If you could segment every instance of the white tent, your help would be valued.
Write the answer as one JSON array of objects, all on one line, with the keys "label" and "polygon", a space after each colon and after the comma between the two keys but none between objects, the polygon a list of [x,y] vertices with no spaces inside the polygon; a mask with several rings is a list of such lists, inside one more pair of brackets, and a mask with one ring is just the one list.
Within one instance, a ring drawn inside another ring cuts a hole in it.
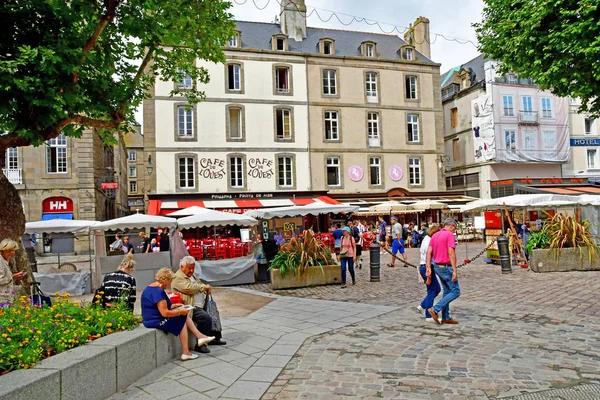
[{"label": "white tent", "polygon": [[304,206],[295,206],[272,208],[266,208],[248,211],[244,215],[256,218],[268,219],[275,218],[296,217],[300,216],[325,214],[332,213],[342,213],[357,212],[360,208],[357,206],[352,206],[344,204],[333,204],[314,203]]},{"label": "white tent", "polygon": [[533,209],[572,207],[576,207],[586,205],[600,205],[600,196],[590,195],[570,195],[548,194],[522,194],[493,199],[486,199],[478,200],[468,203],[461,207],[461,212],[467,212],[501,209],[505,204],[508,209],[528,208]]},{"label": "white tent", "polygon": [[53,219],[44,221],[28,222],[25,225],[25,233],[30,234],[39,233],[37,234],[50,233],[85,233],[89,232],[91,226],[95,225],[98,221],[76,220]]},{"label": "white tent", "polygon": [[113,230],[136,229],[155,227],[170,228],[176,228],[177,224],[177,219],[160,216],[155,216],[143,214],[133,214],[128,216],[101,222],[94,225],[91,229],[98,230]]},{"label": "white tent", "polygon": [[405,204],[394,201],[389,201],[372,206],[368,208],[368,212],[374,214],[384,214],[397,213],[403,211],[409,210],[409,206]]},{"label": "white tent", "polygon": [[[246,215],[217,211],[204,208],[205,212],[200,212],[200,210],[195,210],[196,214],[191,215],[189,214],[184,214],[190,216],[181,218],[177,220],[178,227],[182,229],[218,226],[234,225],[243,226],[253,226],[258,224],[257,220]],[[185,209],[168,215],[173,215],[187,209]],[[202,209],[200,206],[196,208]]]}]

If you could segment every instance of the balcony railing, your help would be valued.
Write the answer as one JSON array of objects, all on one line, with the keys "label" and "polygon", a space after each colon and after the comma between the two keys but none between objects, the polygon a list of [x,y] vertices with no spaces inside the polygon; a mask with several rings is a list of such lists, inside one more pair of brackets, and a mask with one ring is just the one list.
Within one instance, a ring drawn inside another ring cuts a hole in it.
[{"label": "balcony railing", "polygon": [[22,184],[22,171],[21,167],[16,169],[3,169],[3,173],[9,181],[11,183],[14,185],[18,184]]},{"label": "balcony railing", "polygon": [[531,124],[537,124],[538,122],[538,115],[537,111],[522,111],[522,109],[519,113],[519,121],[520,123]]}]

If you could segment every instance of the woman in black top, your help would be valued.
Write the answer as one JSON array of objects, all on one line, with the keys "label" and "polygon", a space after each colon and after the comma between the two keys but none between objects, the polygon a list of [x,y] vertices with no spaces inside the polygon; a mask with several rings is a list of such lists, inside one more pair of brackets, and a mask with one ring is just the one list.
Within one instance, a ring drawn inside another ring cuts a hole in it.
[{"label": "woman in black top", "polygon": [[136,264],[132,254],[127,254],[120,264],[117,271],[105,275],[102,285],[104,293],[104,298],[105,306],[110,308],[116,306],[116,302],[123,298],[132,312],[136,299],[136,280],[131,275]]}]

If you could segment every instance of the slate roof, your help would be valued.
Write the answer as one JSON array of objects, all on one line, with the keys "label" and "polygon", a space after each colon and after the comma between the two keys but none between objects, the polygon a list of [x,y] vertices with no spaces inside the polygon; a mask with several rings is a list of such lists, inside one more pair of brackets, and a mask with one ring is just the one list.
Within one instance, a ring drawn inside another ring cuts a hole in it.
[{"label": "slate roof", "polygon": [[455,67],[441,75],[441,87],[443,88],[451,83],[452,83],[451,79],[454,73],[459,71],[463,68],[469,69],[470,67],[473,71],[474,77],[474,82],[476,82],[485,79],[485,75],[484,64],[492,59],[486,58],[481,54],[470,61]]},{"label": "slate roof", "polygon": [[[360,47],[363,41],[375,41],[379,59],[401,60],[399,48],[407,43],[398,36],[365,32],[307,27],[307,38],[300,42],[290,39],[288,41],[288,48],[290,52],[303,52],[315,54],[319,54],[319,42],[321,38],[327,37],[335,40],[335,56],[361,56]],[[272,50],[271,40],[273,35],[282,34],[279,23],[272,23],[237,21],[237,30],[241,31],[242,48],[262,50]],[[434,62],[415,50],[418,61]]]}]

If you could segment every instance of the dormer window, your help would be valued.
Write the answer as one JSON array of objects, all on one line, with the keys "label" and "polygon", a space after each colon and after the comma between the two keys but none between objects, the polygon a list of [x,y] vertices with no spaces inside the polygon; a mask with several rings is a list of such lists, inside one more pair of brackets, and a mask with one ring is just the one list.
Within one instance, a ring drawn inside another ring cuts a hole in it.
[{"label": "dormer window", "polygon": [[405,59],[409,61],[412,61],[413,59],[413,49],[411,48],[406,48],[405,51]]},{"label": "dormer window", "polygon": [[376,44],[373,42],[363,42],[361,45],[361,52],[362,56],[367,57],[376,57],[377,55],[376,48]]},{"label": "dormer window", "polygon": [[320,50],[321,54],[327,55],[331,55],[335,54],[335,47],[333,39],[327,38],[322,38],[320,41]]},{"label": "dormer window", "polygon": [[399,48],[400,56],[403,60],[410,61],[412,61],[416,59],[414,49],[414,47],[410,45],[406,44]]},{"label": "dormer window", "polygon": [[288,44],[287,37],[284,35],[276,35],[272,37],[272,50],[275,51],[288,51]]},{"label": "dormer window", "polygon": [[241,32],[237,31],[235,31],[234,35],[229,39],[228,43],[228,47],[234,48],[238,48],[241,47]]}]

